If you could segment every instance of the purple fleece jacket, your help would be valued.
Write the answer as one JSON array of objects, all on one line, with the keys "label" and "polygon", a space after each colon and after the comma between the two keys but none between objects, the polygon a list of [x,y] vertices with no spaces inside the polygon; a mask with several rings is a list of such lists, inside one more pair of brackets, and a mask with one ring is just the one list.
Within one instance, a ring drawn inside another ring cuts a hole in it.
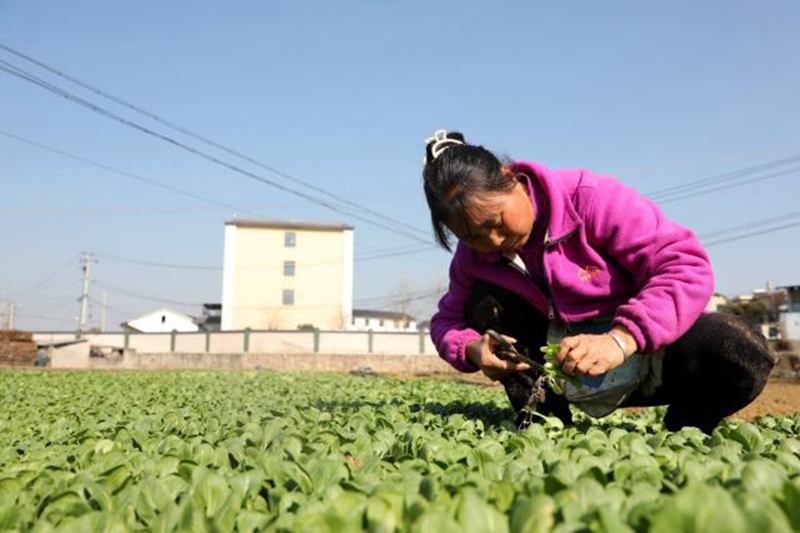
[{"label": "purple fleece jacket", "polygon": [[[542,261],[545,279],[551,295],[549,299],[528,276],[506,264],[499,253],[479,253],[459,242],[450,266],[448,291],[439,302],[439,311],[431,318],[431,336],[441,357],[457,369],[468,373],[479,369],[465,357],[466,344],[480,337],[479,333],[465,326],[464,308],[472,286],[478,280],[485,280],[515,292],[552,319],[556,317],[565,322],[579,322],[603,314],[613,314],[613,323],[626,327],[633,335],[641,353],[651,353],[672,343],[688,330],[703,311],[713,291],[714,279],[709,259],[693,232],[667,219],[657,205],[615,179],[579,169],[552,170],[533,162],[516,162],[512,169],[539,183],[550,213]],[[529,241],[518,253],[530,270],[537,267],[526,250],[536,245]]]}]

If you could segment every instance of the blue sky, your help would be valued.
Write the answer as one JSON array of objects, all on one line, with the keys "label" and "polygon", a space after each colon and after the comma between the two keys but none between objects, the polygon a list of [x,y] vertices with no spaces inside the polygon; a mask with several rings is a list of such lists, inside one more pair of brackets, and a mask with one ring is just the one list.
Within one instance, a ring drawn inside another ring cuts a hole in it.
[{"label": "blue sky", "polygon": [[[57,2],[0,0],[0,41],[95,86],[299,178],[421,229],[428,229],[428,216],[421,187],[422,140],[437,128],[457,129],[496,152],[557,167],[583,167],[614,175],[645,193],[800,154],[800,42],[800,4],[791,1],[623,2],[423,2]],[[145,297],[190,303],[221,300],[221,271],[165,269],[124,262],[114,257],[188,265],[222,265],[223,223],[236,211],[192,199],[35,148],[0,134],[0,238],[6,254],[0,265],[0,299],[15,300],[20,328],[72,329],[78,312],[80,251],[94,250],[92,298],[107,290],[111,326],[162,305]],[[414,241],[330,211],[254,181],[95,114],[0,71],[0,130],[263,216],[344,221],[356,226],[356,257],[415,245]],[[667,215],[701,235],[798,211],[800,171],[662,205]],[[800,284],[800,225],[746,239],[710,246],[719,292],[731,295],[773,282],[778,285]],[[449,255],[433,250],[356,263],[356,306],[388,307],[392,293],[430,291],[446,280]],[[97,102],[101,99],[50,75],[47,79]],[[44,72],[2,51],[0,57],[43,76]],[[431,300],[415,300],[413,310],[424,316],[433,308]],[[279,177],[250,166],[265,178],[284,183]],[[171,306],[196,315],[196,306]],[[797,163],[776,168],[773,172],[800,167]],[[134,118],[122,108],[103,102],[114,110]],[[95,303],[92,324],[100,317]]]}]

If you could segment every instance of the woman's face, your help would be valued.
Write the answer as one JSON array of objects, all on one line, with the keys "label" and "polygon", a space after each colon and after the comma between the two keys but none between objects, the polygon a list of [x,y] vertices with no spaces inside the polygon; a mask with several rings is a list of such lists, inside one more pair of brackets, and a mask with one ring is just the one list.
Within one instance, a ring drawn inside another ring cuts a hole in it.
[{"label": "woman's face", "polygon": [[528,240],[532,231],[535,214],[525,184],[515,180],[513,188],[507,191],[484,193],[474,196],[468,200],[467,208],[462,220],[451,220],[447,226],[457,238],[471,248],[479,252],[509,251],[521,248]]}]

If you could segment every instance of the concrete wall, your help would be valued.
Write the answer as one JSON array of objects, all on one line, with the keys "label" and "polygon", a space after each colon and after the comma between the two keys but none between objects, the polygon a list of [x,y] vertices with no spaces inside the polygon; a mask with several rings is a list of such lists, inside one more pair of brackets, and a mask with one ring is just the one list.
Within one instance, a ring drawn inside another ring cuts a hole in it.
[{"label": "concrete wall", "polygon": [[[71,341],[76,339],[76,332],[37,332],[33,334],[33,339],[39,344],[52,344]],[[123,333],[111,335],[121,341],[123,337]]]},{"label": "concrete wall", "polygon": [[260,370],[326,372],[355,372],[368,367],[373,373],[413,375],[442,374],[457,375],[457,371],[438,357],[431,355],[353,355],[310,353],[294,354],[234,353],[225,354],[215,353],[179,353],[175,352],[142,354],[127,350],[121,356],[99,357],[90,357],[87,342],[50,350],[51,368],[69,370],[166,370],[189,369],[218,370]]},{"label": "concrete wall", "polygon": [[[51,368],[60,369],[108,370],[115,369],[208,369],[212,370],[263,369],[301,371],[348,372],[367,366],[377,373],[412,374],[458,374],[455,370],[439,358],[427,333],[384,333],[325,331],[250,331],[164,334],[124,333],[86,334],[81,341],[75,343],[75,333],[53,332],[34,333],[34,340],[40,344],[71,343],[60,347],[51,346],[48,350],[51,360]],[[105,357],[90,357],[91,346],[110,346],[120,349],[113,353],[103,350]]]},{"label": "concrete wall", "polygon": [[358,332],[328,332],[319,335],[319,351],[325,353],[369,353],[369,335],[365,335]]},{"label": "concrete wall", "polygon": [[89,367],[89,358],[90,344],[87,342],[79,342],[56,348],[50,348],[47,353],[51,360],[50,364],[52,368],[67,369],[84,369]]},{"label": "concrete wall", "polygon": [[[233,331],[189,333],[121,333],[85,334],[82,338],[92,345],[134,349],[138,354],[191,353],[231,354],[248,353],[285,354],[322,353],[350,355],[354,354],[435,355],[436,351],[427,333],[397,333],[334,331]],[[39,344],[52,344],[76,340],[76,333],[52,332],[34,333],[34,340]]]},{"label": "concrete wall", "polygon": [[420,335],[407,335],[395,333],[375,333],[373,336],[373,352],[381,354],[399,354],[420,353]]},{"label": "concrete wall", "polygon": [[[107,334],[94,334],[90,335],[90,340],[91,344],[120,348],[124,348],[125,336],[121,333],[109,333]],[[42,343],[39,336],[41,334],[35,334],[34,338],[41,343]],[[72,338],[75,338],[74,333]]]},{"label": "concrete wall", "polygon": [[175,351],[180,352],[201,353],[206,351],[206,347],[207,335],[204,333],[200,333],[196,334],[187,334],[175,335]]},{"label": "concrete wall", "polygon": [[[172,334],[135,334],[130,335],[127,347],[135,350],[139,353],[167,352],[171,351]],[[85,337],[91,341],[91,336],[88,335]]]},{"label": "concrete wall", "polygon": [[[251,332],[248,351],[256,353],[314,353],[314,336],[313,332]],[[333,353],[348,353],[346,352],[330,352]],[[326,336],[335,333],[325,333]]]},{"label": "concrete wall", "polygon": [[261,353],[217,354],[181,354],[168,353],[141,355],[139,369],[161,370],[176,369],[236,370],[258,369],[284,371],[327,372],[352,372],[367,366],[374,372],[384,374],[459,374],[457,371],[438,357],[433,355],[355,355],[333,354],[265,354]]}]

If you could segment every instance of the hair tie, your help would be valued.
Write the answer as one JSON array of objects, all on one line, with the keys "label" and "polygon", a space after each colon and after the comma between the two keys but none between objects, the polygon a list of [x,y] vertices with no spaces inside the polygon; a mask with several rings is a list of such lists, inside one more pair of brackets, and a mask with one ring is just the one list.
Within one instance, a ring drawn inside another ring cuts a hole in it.
[{"label": "hair tie", "polygon": [[426,148],[432,142],[431,153],[432,158],[429,162],[427,155],[423,158],[423,163],[426,164],[437,159],[446,149],[456,145],[464,145],[465,143],[457,139],[449,138],[448,139],[446,130],[437,130],[432,137],[425,139]]}]

